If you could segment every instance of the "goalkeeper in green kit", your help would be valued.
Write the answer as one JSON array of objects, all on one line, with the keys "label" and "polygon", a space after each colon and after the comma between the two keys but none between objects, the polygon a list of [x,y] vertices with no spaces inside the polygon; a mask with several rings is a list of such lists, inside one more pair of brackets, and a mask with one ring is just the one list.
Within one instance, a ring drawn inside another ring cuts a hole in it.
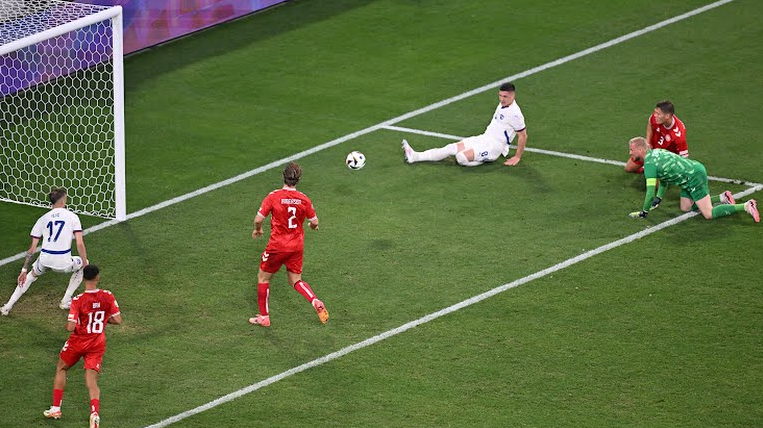
[{"label": "goalkeeper in green kit", "polygon": [[[752,216],[755,222],[759,222],[760,218],[756,202],[753,198],[742,204],[736,204],[730,191],[725,191],[719,195],[711,197],[709,193],[706,168],[699,162],[685,158],[663,149],[651,149],[643,137],[635,137],[629,141],[630,153],[634,160],[644,162],[644,176],[646,180],[646,195],[642,210],[631,213],[630,218],[645,218],[650,210],[657,208],[661,202],[661,198],[654,195],[657,182],[681,187],[680,202],[681,211],[687,212],[693,209],[698,209],[706,219],[711,219],[721,217],[739,212],[746,212]],[[712,206],[720,201],[721,205]]]}]

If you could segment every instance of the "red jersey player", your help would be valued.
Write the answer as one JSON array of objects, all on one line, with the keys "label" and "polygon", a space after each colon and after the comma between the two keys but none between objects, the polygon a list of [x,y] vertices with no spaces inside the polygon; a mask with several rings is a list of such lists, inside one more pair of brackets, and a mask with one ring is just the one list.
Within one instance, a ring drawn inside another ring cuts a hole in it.
[{"label": "red jersey player", "polygon": [[[656,104],[653,114],[650,116],[646,130],[646,139],[652,149],[664,149],[686,158],[690,157],[686,138],[686,129],[682,121],[675,116],[675,109],[673,103],[669,101],[663,101]],[[631,173],[643,173],[643,162],[637,161],[631,157],[626,164],[625,171]]]},{"label": "red jersey player", "polygon": [[[672,101],[662,101],[657,103],[653,112],[649,119],[646,131],[646,140],[652,149],[664,149],[686,158],[690,157],[686,140],[686,129],[683,123],[679,118],[675,116],[675,109]],[[644,170],[643,161],[630,156],[625,167],[625,171],[631,173],[642,173]],[[655,209],[659,206],[668,186],[657,183],[657,192],[652,204],[651,209]]]},{"label": "red jersey player", "polygon": [[321,322],[325,324],[330,316],[324,304],[318,299],[308,284],[301,277],[303,260],[304,234],[303,224],[305,219],[309,219],[309,226],[314,230],[318,230],[318,219],[311,201],[307,196],[296,189],[302,173],[299,165],[293,162],[287,165],[283,172],[284,186],[280,189],[271,192],[262,203],[254,220],[253,240],[263,235],[262,223],[267,216],[271,214],[271,237],[262,255],[258,275],[258,300],[259,314],[249,319],[250,323],[266,327],[270,326],[268,301],[270,280],[282,265],[286,265],[288,282],[298,292],[313,306]]},{"label": "red jersey player", "polygon": [[99,411],[100,399],[100,390],[97,384],[97,380],[106,346],[105,327],[107,323],[120,324],[122,320],[119,307],[112,293],[106,290],[96,288],[100,279],[98,266],[90,264],[83,268],[83,276],[85,280],[85,291],[72,300],[66,328],[72,333],[61,350],[54,380],[53,405],[43,413],[48,418],[60,419],[61,415],[61,404],[66,383],[67,370],[80,360],[84,358],[85,380],[89,393],[91,406],[90,423],[90,428],[98,428],[100,421]]}]

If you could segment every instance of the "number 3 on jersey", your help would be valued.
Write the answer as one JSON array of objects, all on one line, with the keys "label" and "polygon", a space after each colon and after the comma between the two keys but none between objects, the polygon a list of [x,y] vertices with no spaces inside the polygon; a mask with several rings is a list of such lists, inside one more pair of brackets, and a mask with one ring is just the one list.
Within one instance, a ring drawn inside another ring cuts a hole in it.
[{"label": "number 3 on jersey", "polygon": [[296,220],[296,214],[297,210],[296,207],[287,207],[287,212],[291,214],[291,215],[288,220],[288,227],[289,229],[293,229],[298,227],[298,224],[293,220]]}]

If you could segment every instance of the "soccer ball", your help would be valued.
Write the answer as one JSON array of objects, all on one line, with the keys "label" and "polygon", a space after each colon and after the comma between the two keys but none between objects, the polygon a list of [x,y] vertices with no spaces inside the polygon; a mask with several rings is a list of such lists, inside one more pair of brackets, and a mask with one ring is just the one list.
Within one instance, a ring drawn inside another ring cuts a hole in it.
[{"label": "soccer ball", "polygon": [[353,151],[347,155],[346,160],[347,167],[353,170],[358,170],[364,167],[366,162],[366,158],[361,152],[357,151]]}]

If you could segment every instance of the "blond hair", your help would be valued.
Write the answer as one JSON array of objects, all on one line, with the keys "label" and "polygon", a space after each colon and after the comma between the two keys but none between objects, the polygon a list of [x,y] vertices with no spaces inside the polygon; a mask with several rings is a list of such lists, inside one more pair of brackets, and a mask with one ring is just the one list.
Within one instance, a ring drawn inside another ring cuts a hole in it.
[{"label": "blond hair", "polygon": [[650,148],[645,138],[640,136],[636,136],[638,137],[631,138],[629,141],[629,147],[638,148],[642,148],[647,150]]}]

